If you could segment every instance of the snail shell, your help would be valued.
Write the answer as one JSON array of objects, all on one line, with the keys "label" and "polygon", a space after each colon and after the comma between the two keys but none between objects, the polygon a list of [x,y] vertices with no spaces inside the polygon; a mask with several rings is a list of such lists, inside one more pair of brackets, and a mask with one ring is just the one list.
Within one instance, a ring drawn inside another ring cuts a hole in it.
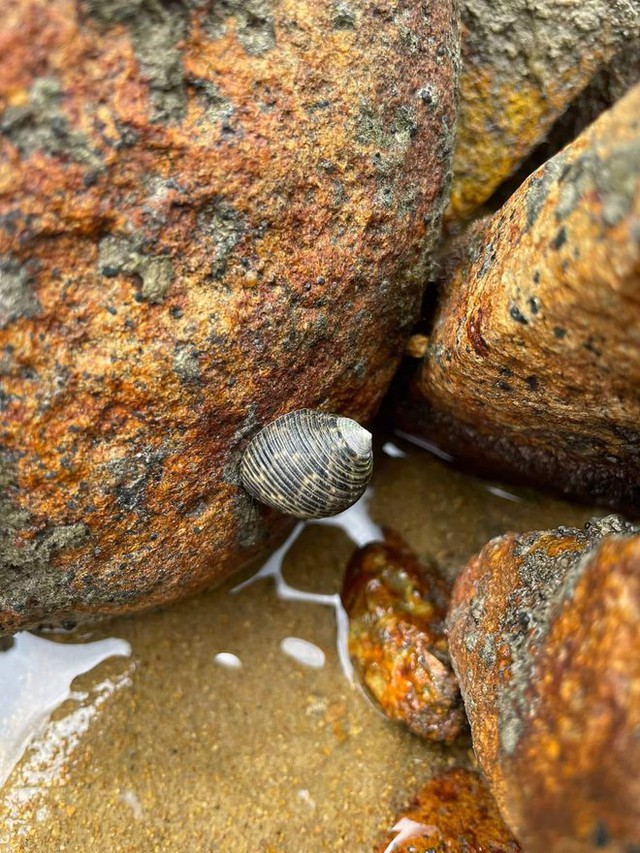
[{"label": "snail shell", "polygon": [[244,452],[241,464],[241,478],[244,488],[258,500],[288,514],[304,519],[321,518],[334,515],[348,508],[364,493],[372,472],[373,459],[371,434],[356,422],[348,418],[307,409],[302,409],[284,415],[262,429],[253,439]]}]

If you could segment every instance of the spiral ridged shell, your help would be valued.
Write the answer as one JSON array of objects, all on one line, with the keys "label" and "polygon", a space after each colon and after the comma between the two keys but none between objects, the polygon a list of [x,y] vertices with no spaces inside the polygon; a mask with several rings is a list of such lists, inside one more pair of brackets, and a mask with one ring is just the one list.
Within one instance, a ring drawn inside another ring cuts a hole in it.
[{"label": "spiral ridged shell", "polygon": [[347,509],[364,493],[372,472],[373,459],[370,433],[352,419],[307,409],[302,409],[284,415],[262,429],[253,439],[244,452],[241,464],[241,478],[244,488],[258,500],[294,517],[307,519],[328,517]]}]

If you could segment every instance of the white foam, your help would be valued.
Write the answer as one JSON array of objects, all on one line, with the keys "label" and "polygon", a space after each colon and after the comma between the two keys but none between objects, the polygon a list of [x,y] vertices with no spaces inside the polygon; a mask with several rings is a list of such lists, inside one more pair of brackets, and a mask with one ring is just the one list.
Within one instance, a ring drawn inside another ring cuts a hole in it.
[{"label": "white foam", "polygon": [[72,695],[71,685],[76,676],[88,671],[106,659],[115,656],[130,656],[132,647],[126,641],[113,638],[83,644],[54,642],[26,632],[16,634],[12,647],[0,654],[0,682],[2,689],[0,696],[0,788],[4,783],[32,740],[43,732],[52,711]]},{"label": "white foam", "polygon": [[143,817],[143,810],[138,796],[133,789],[125,789],[120,795],[121,800],[131,809],[133,816],[136,820],[141,820]]},{"label": "white foam", "polygon": [[281,568],[283,560],[291,546],[299,536],[304,528],[304,523],[299,522],[280,548],[273,552],[260,569],[253,575],[246,580],[232,588],[230,592],[235,594],[251,585],[256,581],[262,578],[271,577],[278,578],[281,574]]},{"label": "white foam", "polygon": [[[260,579],[270,577],[274,580],[277,596],[283,600],[296,601],[332,607],[335,613],[336,623],[336,644],[338,657],[344,676],[353,684],[357,684],[348,650],[348,617],[338,593],[330,594],[311,593],[294,588],[285,581],[282,572],[282,563],[289,550],[307,524],[299,522],[283,545],[272,554],[257,573],[231,590],[234,595]],[[372,521],[368,513],[367,506],[373,492],[369,487],[360,500],[344,512],[332,517],[307,523],[337,527],[345,532],[358,548],[372,542],[384,540],[382,529]]]},{"label": "white foam", "polygon": [[[29,814],[36,806],[38,800],[44,800],[48,789],[54,785],[59,784],[64,775],[65,766],[104,703],[118,690],[131,685],[131,675],[135,667],[132,661],[125,672],[113,680],[105,679],[96,686],[91,703],[75,708],[72,712],[60,719],[49,723],[41,738],[34,738],[30,749],[21,764],[16,768],[11,786],[7,789],[3,802],[9,815],[4,827],[5,832],[0,831],[0,845],[6,839],[25,834],[29,831]],[[40,821],[48,817],[47,803],[42,803],[36,810],[36,819]],[[25,809],[30,804],[32,809]]]},{"label": "white foam", "polygon": [[450,462],[454,460],[454,456],[440,448],[432,442],[417,436],[399,430],[395,430],[395,434],[401,438],[427,451],[446,462]]},{"label": "white foam", "polygon": [[297,793],[299,800],[307,805],[312,810],[316,808],[316,804],[314,799],[312,798],[308,789],[299,789]]},{"label": "white foam", "polygon": [[396,832],[396,836],[386,848],[384,853],[393,853],[396,849],[398,845],[413,838],[435,835],[440,836],[440,834],[434,825],[429,825],[418,822],[406,817],[402,817],[394,826],[391,831]]},{"label": "white foam", "polygon": [[281,641],[280,647],[283,653],[305,666],[318,669],[323,667],[325,663],[325,653],[320,647],[308,641],[298,637],[288,636]]},{"label": "white foam", "polygon": [[387,441],[382,447],[382,451],[388,456],[394,458],[407,458],[408,454],[391,441]]},{"label": "white foam", "polygon": [[500,487],[492,485],[486,485],[485,487],[487,491],[496,496],[504,499],[509,501],[521,503],[523,502],[523,499],[519,496],[512,493]]},{"label": "white foam", "polygon": [[214,660],[216,663],[226,668],[233,669],[238,669],[242,668],[242,662],[240,658],[233,653],[225,652],[221,652],[215,655]]},{"label": "white foam", "polygon": [[368,511],[368,503],[374,493],[370,486],[361,498],[353,505],[342,513],[332,517],[315,520],[308,523],[336,527],[343,530],[346,534],[359,548],[372,542],[384,540],[384,535],[381,528],[371,520]]}]

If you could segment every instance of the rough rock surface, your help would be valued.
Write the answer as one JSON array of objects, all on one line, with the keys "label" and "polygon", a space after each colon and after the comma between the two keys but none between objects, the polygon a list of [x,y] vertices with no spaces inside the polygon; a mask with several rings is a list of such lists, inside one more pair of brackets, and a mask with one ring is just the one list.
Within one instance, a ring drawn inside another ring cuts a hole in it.
[{"label": "rough rock surface", "polygon": [[418,306],[430,249],[449,186],[459,29],[449,0],[425,8],[414,3],[239,0],[222,3],[102,0],[1,0],[0,151],[0,630],[11,631],[48,619],[129,611],[175,599],[221,578],[275,542],[287,522],[254,506],[237,486],[237,463],[242,446],[257,428],[286,411],[307,405],[369,419],[391,378]]},{"label": "rough rock surface", "polygon": [[411,807],[400,816],[395,826],[395,831],[390,831],[385,842],[375,848],[376,853],[472,853],[518,853],[521,849],[502,819],[486,784],[476,772],[460,768],[456,768],[430,780],[423,786]]},{"label": "rough rock surface", "polygon": [[426,357],[422,362],[409,399],[401,406],[400,420],[405,431],[423,435],[492,477],[512,477],[554,486],[568,494],[614,506],[640,508],[640,252],[640,88],[636,87],[574,142],[538,170],[493,217],[478,223],[468,242],[460,247],[444,285]]},{"label": "rough rock surface", "polygon": [[450,664],[444,622],[449,596],[449,588],[434,567],[420,564],[415,555],[396,534],[387,533],[385,543],[372,543],[356,552],[350,562],[345,575],[342,598],[349,617],[349,651],[365,685],[390,719],[402,721],[414,733],[429,740],[451,743],[466,727],[459,689]]},{"label": "rough rock surface", "polygon": [[459,124],[454,160],[454,184],[447,216],[451,219],[465,218],[490,197],[495,189],[513,172],[531,150],[542,141],[554,122],[597,73],[609,66],[613,75],[623,74],[632,84],[640,79],[640,67],[629,63],[626,50],[637,43],[640,36],[640,9],[634,0],[500,0],[461,0],[463,32]]},{"label": "rough rock surface", "polygon": [[528,852],[574,853],[603,849],[617,853],[630,853],[640,846],[640,621],[640,538],[635,528],[615,516],[588,523],[583,530],[564,528],[495,538],[471,561],[455,583],[448,623],[450,650],[469,718],[475,752],[505,820]]}]

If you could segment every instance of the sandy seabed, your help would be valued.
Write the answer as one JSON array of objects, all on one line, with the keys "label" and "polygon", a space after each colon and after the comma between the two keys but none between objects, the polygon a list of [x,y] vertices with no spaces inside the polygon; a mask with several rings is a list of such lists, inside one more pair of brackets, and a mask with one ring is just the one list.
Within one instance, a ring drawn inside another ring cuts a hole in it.
[{"label": "sandy seabed", "polygon": [[[278,597],[273,577],[261,577],[238,592],[230,592],[249,572],[217,589],[158,612],[116,620],[63,637],[48,635],[48,639],[74,644],[114,637],[131,645],[131,656],[111,657],[73,681],[71,695],[56,710],[14,768],[0,795],[0,851],[117,853],[135,851],[310,853],[317,851],[369,851],[423,782],[443,767],[471,763],[470,742],[463,740],[454,749],[427,744],[384,718],[345,675],[337,644],[336,611],[332,606]],[[378,454],[368,513],[373,522],[397,530],[422,558],[435,559],[449,579],[491,538],[505,532],[581,525],[595,512],[535,493],[480,481],[458,473],[434,456],[398,442]],[[287,584],[298,590],[330,597],[339,591],[343,572],[355,545],[343,528],[312,524],[304,529],[285,556],[281,570]]]}]

